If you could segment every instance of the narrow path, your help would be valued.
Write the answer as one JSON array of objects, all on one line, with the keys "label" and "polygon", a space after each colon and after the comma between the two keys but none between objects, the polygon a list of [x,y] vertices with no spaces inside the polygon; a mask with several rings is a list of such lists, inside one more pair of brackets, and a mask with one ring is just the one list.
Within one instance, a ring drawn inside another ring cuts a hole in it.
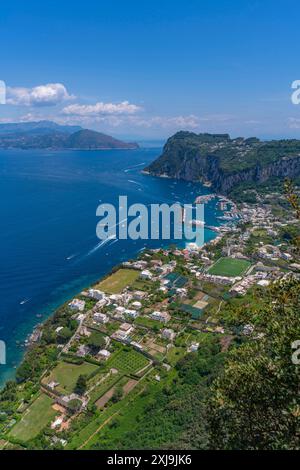
[{"label": "narrow path", "polygon": [[[132,401],[133,400],[129,400],[126,405],[122,408],[122,407],[114,413],[102,423],[92,435],[78,448],[79,450],[85,447],[96,434],[107,424],[111,421],[113,417],[117,415],[129,405]],[[145,389],[147,387],[143,387],[143,388],[135,397],[135,398],[139,396]]]},{"label": "narrow path", "polygon": [[217,311],[216,314],[219,314],[221,307],[223,303],[223,301],[222,299],[220,303]]},{"label": "narrow path", "polygon": [[103,422],[91,436],[79,447],[79,450],[86,446],[91,439],[107,424],[108,424],[115,415],[119,414],[120,410],[117,411]]}]

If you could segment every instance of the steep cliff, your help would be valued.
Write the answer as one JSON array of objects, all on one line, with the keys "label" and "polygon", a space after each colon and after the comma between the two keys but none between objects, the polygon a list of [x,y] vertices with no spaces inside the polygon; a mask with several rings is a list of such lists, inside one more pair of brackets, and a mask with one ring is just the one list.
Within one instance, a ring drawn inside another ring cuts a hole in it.
[{"label": "steep cliff", "polygon": [[262,183],[273,177],[283,178],[300,176],[300,141],[296,140],[261,141],[255,138],[246,139],[242,138],[230,139],[229,134],[196,134],[182,131],[169,138],[164,147],[162,155],[144,170],[156,176],[165,176],[192,181],[200,181],[210,185],[215,190],[226,194],[233,188],[242,183],[253,182]]}]

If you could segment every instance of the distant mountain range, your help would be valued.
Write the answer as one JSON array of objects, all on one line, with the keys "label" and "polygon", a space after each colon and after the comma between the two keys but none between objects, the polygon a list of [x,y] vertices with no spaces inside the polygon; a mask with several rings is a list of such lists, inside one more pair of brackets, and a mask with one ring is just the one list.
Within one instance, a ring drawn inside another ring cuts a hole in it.
[{"label": "distant mountain range", "polygon": [[146,168],[145,172],[158,176],[165,176],[182,179],[189,181],[199,181],[222,193],[229,193],[240,185],[263,183],[273,178],[282,178],[289,177],[294,179],[300,176],[300,140],[293,139],[283,140],[261,141],[255,137],[249,138],[238,137],[232,140],[228,134],[197,134],[190,132],[180,131],[168,139],[163,149],[162,155]]},{"label": "distant mountain range", "polygon": [[14,123],[0,124],[0,148],[41,149],[51,149],[55,150],[66,149],[81,149],[86,150],[109,149],[135,149],[139,147],[137,143],[128,143],[114,138],[108,135],[98,132],[86,129],[79,126],[60,125],[51,121],[40,121],[36,122]]}]

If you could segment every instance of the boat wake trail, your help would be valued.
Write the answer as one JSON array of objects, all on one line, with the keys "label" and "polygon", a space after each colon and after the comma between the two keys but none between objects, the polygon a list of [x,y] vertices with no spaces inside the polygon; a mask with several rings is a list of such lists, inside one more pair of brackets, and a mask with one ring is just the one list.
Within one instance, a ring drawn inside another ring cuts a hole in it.
[{"label": "boat wake trail", "polygon": [[128,180],[128,182],[138,185],[141,187],[142,187],[144,186],[140,183],[136,181],[132,180]]},{"label": "boat wake trail", "polygon": [[129,168],[124,170],[125,173],[127,173],[132,170],[140,166],[144,166],[146,163],[144,162],[133,166]]},{"label": "boat wake trail", "polygon": [[78,255],[78,253],[74,253],[76,254],[73,254],[67,257],[66,260],[71,260],[72,259]]},{"label": "boat wake trail", "polygon": [[86,257],[91,255],[104,246],[110,241],[115,240],[115,239],[114,235],[111,236],[107,238],[108,239],[103,240],[96,245],[87,253]]},{"label": "boat wake trail", "polygon": [[120,240],[118,239],[113,239],[111,243],[110,242],[109,247],[113,245],[114,244]]}]

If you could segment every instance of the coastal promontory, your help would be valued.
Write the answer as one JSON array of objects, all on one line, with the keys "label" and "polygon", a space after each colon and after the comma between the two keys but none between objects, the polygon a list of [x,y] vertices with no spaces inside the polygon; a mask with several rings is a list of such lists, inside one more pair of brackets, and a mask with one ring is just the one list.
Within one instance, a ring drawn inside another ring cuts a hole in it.
[{"label": "coastal promontory", "polygon": [[262,141],[256,138],[244,138],[240,137],[232,139],[228,134],[198,134],[190,132],[180,131],[168,139],[161,155],[144,171],[156,176],[165,176],[192,181],[199,181],[221,193],[228,193],[234,188],[241,184],[253,183],[257,184],[266,182],[272,178],[297,178],[300,174],[300,140],[280,140]]},{"label": "coastal promontory", "polygon": [[84,129],[79,126],[60,125],[50,121],[40,121],[38,122],[0,124],[0,148],[39,149],[46,149],[61,150],[65,149],[88,150],[115,149],[135,149],[139,147],[137,143],[125,142],[103,133],[88,129]]}]

